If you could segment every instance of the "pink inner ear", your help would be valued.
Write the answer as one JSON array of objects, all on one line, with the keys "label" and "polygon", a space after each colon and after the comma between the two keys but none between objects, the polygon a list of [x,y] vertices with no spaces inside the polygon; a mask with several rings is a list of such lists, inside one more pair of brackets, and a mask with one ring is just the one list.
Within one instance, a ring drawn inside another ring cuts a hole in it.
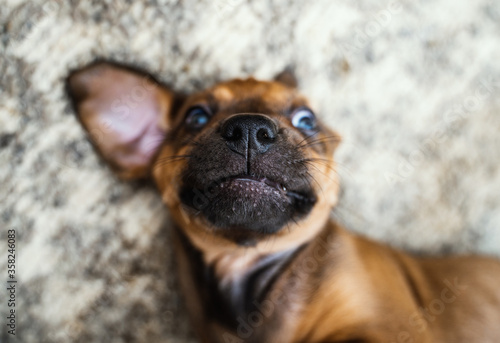
[{"label": "pink inner ear", "polygon": [[80,119],[86,128],[100,152],[117,170],[120,176],[126,178],[145,177],[160,146],[163,141],[165,133],[160,124],[162,116],[167,116],[171,106],[173,94],[146,76],[108,64],[99,64],[78,72],[70,77],[70,87],[76,100]]},{"label": "pink inner ear", "polygon": [[113,159],[115,164],[119,165],[123,169],[128,169],[140,167],[149,164],[156,153],[159,146],[164,138],[164,133],[159,127],[159,114],[161,114],[161,109],[153,102],[149,100],[139,104],[137,108],[132,114],[121,117],[116,117],[112,113],[104,116],[109,118],[109,128],[113,133],[116,140],[114,143],[115,147],[109,151],[109,157]]}]

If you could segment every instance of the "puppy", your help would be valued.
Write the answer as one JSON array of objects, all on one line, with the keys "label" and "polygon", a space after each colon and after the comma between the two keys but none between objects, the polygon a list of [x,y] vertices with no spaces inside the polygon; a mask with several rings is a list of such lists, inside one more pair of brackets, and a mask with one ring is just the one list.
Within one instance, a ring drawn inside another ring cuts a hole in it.
[{"label": "puppy", "polygon": [[293,80],[285,75],[270,83],[253,79],[226,81],[188,97],[180,97],[145,73],[110,63],[98,62],[69,75],[68,86],[79,118],[99,152],[122,179],[153,178],[175,222],[174,239],[180,282],[193,325],[201,342],[351,342],[403,343],[416,342],[491,342],[500,342],[500,262],[482,257],[418,258],[350,233],[328,218],[338,196],[338,178],[332,156],[340,140],[338,135],[320,123],[304,98],[291,84]]}]

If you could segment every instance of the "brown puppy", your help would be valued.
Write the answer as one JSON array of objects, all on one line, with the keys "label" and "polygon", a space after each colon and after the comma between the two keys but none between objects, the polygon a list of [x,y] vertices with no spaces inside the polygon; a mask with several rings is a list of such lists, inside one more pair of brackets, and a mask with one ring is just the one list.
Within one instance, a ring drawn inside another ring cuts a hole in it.
[{"label": "brown puppy", "polygon": [[200,340],[204,342],[405,342],[500,342],[500,263],[492,259],[476,257],[457,257],[445,259],[419,259],[385,246],[351,234],[329,220],[330,211],[337,201],[338,181],[332,156],[340,137],[319,123],[304,97],[283,81],[263,82],[252,79],[225,82],[183,100],[145,74],[108,63],[96,63],[71,75],[68,83],[79,117],[101,154],[122,178],[129,179],[152,176],[176,224],[174,244],[178,258],[179,275],[188,308]]}]

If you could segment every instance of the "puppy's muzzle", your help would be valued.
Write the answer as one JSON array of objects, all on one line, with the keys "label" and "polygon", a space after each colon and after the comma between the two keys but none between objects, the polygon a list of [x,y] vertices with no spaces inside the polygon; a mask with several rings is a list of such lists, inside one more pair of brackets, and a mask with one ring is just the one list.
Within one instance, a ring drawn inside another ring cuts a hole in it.
[{"label": "puppy's muzzle", "polygon": [[204,216],[217,232],[241,244],[278,232],[290,221],[297,221],[308,214],[316,202],[316,197],[308,176],[308,165],[300,162],[304,159],[303,151],[292,140],[276,119],[261,113],[236,113],[223,120],[212,130],[208,130],[190,150],[190,158],[184,170],[179,196],[184,205],[195,210],[195,214]]},{"label": "puppy's muzzle", "polygon": [[221,127],[220,133],[230,150],[243,156],[248,159],[258,154],[262,154],[268,151],[271,146],[275,143],[278,134],[278,130],[274,122],[269,118],[263,115],[257,114],[236,114],[225,120]]}]

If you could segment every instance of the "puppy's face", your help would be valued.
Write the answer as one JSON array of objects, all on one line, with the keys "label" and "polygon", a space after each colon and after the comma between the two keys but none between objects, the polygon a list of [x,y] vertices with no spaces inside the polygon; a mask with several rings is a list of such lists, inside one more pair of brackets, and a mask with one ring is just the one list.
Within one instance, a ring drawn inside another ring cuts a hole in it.
[{"label": "puppy's face", "polygon": [[[201,239],[210,234],[240,245],[253,245],[270,237],[278,238],[290,235],[306,237],[313,234],[326,219],[337,198],[337,178],[332,157],[340,138],[320,123],[307,102],[294,88],[277,81],[267,82],[252,79],[227,81],[188,97],[177,107],[172,93],[150,79],[137,79],[140,74],[134,74],[135,80],[127,88],[147,90],[145,99],[141,99],[138,108],[121,121],[133,121],[125,133],[119,133],[123,143],[113,150],[138,151],[138,155],[125,161],[142,161],[148,168],[137,162],[123,162],[118,155],[106,151],[97,144],[102,154],[128,178],[132,170],[151,170],[154,179],[175,220],[191,237]],[[119,70],[114,66],[100,66],[73,75],[70,83],[82,121],[89,131],[95,128],[95,120],[85,120],[85,107],[106,114],[94,115],[97,119],[109,114],[113,101],[108,94],[97,103],[107,102],[107,111],[94,109],[102,104],[85,105],[85,97],[81,93],[92,94],[92,84],[110,83],[107,88],[119,88],[113,92],[115,101],[124,91],[125,80],[115,80],[120,85],[113,85],[109,78],[130,78],[130,71]],[[142,117],[147,119],[130,119],[129,116]],[[133,139],[122,139],[128,135]]]}]

